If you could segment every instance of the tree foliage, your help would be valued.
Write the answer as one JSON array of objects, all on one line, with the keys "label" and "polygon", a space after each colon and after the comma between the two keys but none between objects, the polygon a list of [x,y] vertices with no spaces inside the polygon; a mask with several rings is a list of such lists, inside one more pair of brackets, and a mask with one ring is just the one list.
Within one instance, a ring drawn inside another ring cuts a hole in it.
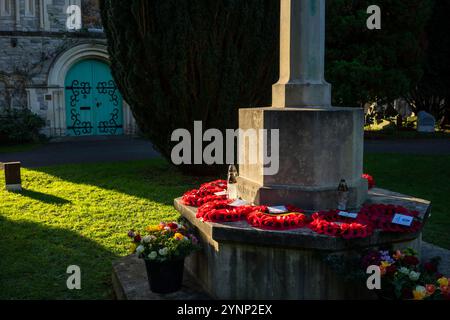
[{"label": "tree foliage", "polygon": [[405,94],[422,75],[422,64],[423,54],[422,45],[425,27],[430,15],[433,0],[380,0],[375,2],[381,8],[381,30],[369,30],[366,26],[366,21],[368,17],[367,8],[374,3],[369,0],[334,0],[327,2],[327,27],[326,62],[327,80],[333,84],[333,101],[335,105],[348,106],[361,106],[366,102],[372,101],[382,102],[391,101]]},{"label": "tree foliage", "polygon": [[[171,134],[175,129],[186,128],[192,133],[194,120],[202,120],[204,130],[208,128],[237,128],[238,107],[268,106],[271,102],[271,86],[278,79],[279,35],[279,0],[135,0],[125,1],[101,0],[102,19],[107,36],[113,74],[123,95],[130,106],[141,130],[154,144],[165,157],[169,158],[175,142],[171,142]],[[420,42],[424,27],[429,15],[431,0],[377,0],[382,12],[382,30],[370,30],[366,27],[368,0],[327,0],[327,11],[326,78],[333,86],[333,103],[340,106],[360,106],[368,101],[388,101],[405,94],[420,77],[422,73]],[[196,166],[197,172],[208,172],[204,167]],[[184,166],[185,171],[194,170],[191,166]]]},{"label": "tree foliage", "polygon": [[444,1],[434,0],[435,3],[432,16],[427,25],[424,46],[426,54],[424,65],[424,74],[423,76],[407,97],[412,106],[414,106],[416,112],[423,110],[431,113],[436,117],[441,119],[441,125],[446,125],[450,124],[450,37],[449,33],[450,27],[450,19],[447,18],[450,11],[450,1]]},{"label": "tree foliage", "polygon": [[[165,157],[169,158],[174,144],[171,140],[171,133],[178,128],[185,128],[193,133],[193,120],[203,121],[203,129],[216,128],[220,130],[237,127],[237,109],[241,107],[262,106],[270,105],[271,86],[276,80],[278,61],[277,41],[279,29],[276,17],[279,13],[279,4],[272,0],[251,1],[233,0],[172,0],[156,1],[138,0],[124,1],[106,0],[101,2],[102,19],[107,34],[114,76],[122,93],[129,104],[141,130],[154,144]],[[208,172],[207,168],[199,166],[182,166],[186,170]]]}]

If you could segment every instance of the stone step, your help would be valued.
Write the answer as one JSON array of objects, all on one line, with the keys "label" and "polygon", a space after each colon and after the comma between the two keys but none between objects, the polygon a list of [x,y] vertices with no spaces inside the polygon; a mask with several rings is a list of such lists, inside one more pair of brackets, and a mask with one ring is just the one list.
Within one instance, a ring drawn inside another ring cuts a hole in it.
[{"label": "stone step", "polygon": [[[122,300],[211,300],[210,296],[202,290],[190,274],[185,271],[183,285],[182,289],[177,292],[169,294],[159,294],[151,292],[148,282],[144,263],[142,259],[138,259],[134,253],[118,260],[113,263],[112,279],[114,292],[117,299]],[[442,258],[439,271],[446,276],[450,276],[450,250],[439,247],[426,242],[422,242],[422,259],[425,261],[437,256]]]},{"label": "stone step", "polygon": [[160,294],[152,292],[150,289],[147,277],[144,261],[140,259],[134,254],[118,259],[113,263],[112,280],[114,292],[117,299],[122,300],[209,300],[212,298],[201,290],[201,289],[193,279],[188,272],[185,271],[183,278],[183,286],[181,290],[174,293],[166,294]]}]

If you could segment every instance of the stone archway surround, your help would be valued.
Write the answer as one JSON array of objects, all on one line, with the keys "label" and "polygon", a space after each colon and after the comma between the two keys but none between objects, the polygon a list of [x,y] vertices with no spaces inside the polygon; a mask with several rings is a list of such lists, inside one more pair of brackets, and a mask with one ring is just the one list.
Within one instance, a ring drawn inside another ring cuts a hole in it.
[{"label": "stone archway surround", "polygon": [[[49,70],[47,81],[48,92],[51,96],[51,102],[48,109],[47,118],[50,124],[49,133],[50,136],[66,136],[66,117],[65,94],[64,85],[66,76],[71,67],[81,60],[90,59],[95,59],[110,64],[108,55],[106,45],[99,43],[83,43],[70,48],[59,55],[55,60]],[[134,134],[136,130],[135,120],[131,121],[124,121],[124,134]],[[123,120],[133,118],[129,106],[123,100]]]}]

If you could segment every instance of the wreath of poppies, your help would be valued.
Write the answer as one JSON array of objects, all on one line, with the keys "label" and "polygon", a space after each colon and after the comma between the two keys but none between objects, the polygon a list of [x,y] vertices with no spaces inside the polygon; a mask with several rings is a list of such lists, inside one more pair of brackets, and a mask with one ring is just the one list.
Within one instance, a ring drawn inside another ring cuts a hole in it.
[{"label": "wreath of poppies", "polygon": [[[340,210],[318,211],[309,218],[305,215],[303,210],[290,205],[285,206],[289,213],[283,214],[270,214],[267,206],[255,206],[251,205],[237,206],[230,206],[231,200],[227,199],[227,194],[217,196],[216,193],[225,191],[228,183],[223,179],[201,184],[200,188],[186,192],[182,198],[182,202],[187,205],[198,207],[196,217],[206,222],[232,222],[246,220],[252,226],[257,228],[275,230],[285,230],[307,226],[312,230],[320,234],[347,239],[370,237],[375,229],[387,232],[418,232],[422,225],[418,212],[409,210],[401,206],[378,204],[366,205],[361,208],[356,219],[339,215]],[[413,222],[409,227],[391,223],[396,213],[413,217]],[[375,184],[372,176],[366,174],[362,176],[367,180],[371,189]]]},{"label": "wreath of poppies", "polygon": [[308,217],[305,215],[303,210],[287,204],[286,209],[290,212],[283,214],[272,214],[268,213],[268,209],[266,206],[262,206],[259,210],[255,210],[247,215],[247,221],[251,226],[263,229],[274,230],[284,230],[304,227],[309,221]]},{"label": "wreath of poppies", "polygon": [[195,189],[188,191],[182,196],[182,200],[183,204],[190,206],[198,207],[202,205],[211,201],[222,200],[228,199],[226,194],[219,196],[214,194],[216,193],[226,191],[227,187],[227,182],[224,180],[217,180],[202,184],[199,189]]},{"label": "wreath of poppies", "polygon": [[[418,218],[419,212],[410,210],[402,206],[389,205],[383,204],[373,204],[371,205],[366,205],[361,208],[359,214],[360,217],[368,222],[368,223],[372,224],[374,228],[379,229],[385,232],[410,233],[416,232],[420,230],[422,223]],[[409,227],[396,224],[391,222],[396,214],[400,214],[413,217],[413,222]]]},{"label": "wreath of poppies", "polygon": [[232,206],[228,205],[234,200],[226,200],[215,200],[204,204],[198,208],[197,212],[196,217],[202,221],[207,222],[233,222],[237,221],[244,220],[250,212],[263,208],[259,206],[246,205],[242,206]]},{"label": "wreath of poppies", "polygon": [[317,212],[312,215],[312,221],[309,225],[309,228],[317,233],[335,237],[341,237],[345,239],[362,238],[369,237],[373,232],[373,227],[368,221],[358,218],[354,219],[340,216],[339,214],[340,210],[331,210],[329,211],[321,211]]}]

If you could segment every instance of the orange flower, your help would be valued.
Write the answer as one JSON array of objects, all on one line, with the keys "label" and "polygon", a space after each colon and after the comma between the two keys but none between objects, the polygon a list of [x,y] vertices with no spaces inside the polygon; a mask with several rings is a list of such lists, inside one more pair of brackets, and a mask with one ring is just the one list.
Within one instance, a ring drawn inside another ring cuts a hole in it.
[{"label": "orange flower", "polygon": [[166,224],[163,222],[161,222],[158,226],[158,230],[163,230],[165,228]]},{"label": "orange flower", "polygon": [[403,258],[404,255],[402,254],[400,250],[398,250],[394,253],[396,254],[393,254],[393,258],[396,260],[398,260],[402,258]]},{"label": "orange flower", "polygon": [[386,267],[382,265],[380,267],[381,274],[382,276],[386,274]]}]

